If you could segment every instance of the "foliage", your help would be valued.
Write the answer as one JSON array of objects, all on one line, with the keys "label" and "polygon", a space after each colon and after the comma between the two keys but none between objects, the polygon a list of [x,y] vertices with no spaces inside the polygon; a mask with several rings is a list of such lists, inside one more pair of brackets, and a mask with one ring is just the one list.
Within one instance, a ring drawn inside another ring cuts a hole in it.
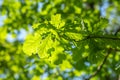
[{"label": "foliage", "polygon": [[[119,17],[119,10],[120,8],[119,1],[109,0],[101,0],[97,1],[93,0],[68,0],[70,1],[64,0],[2,0],[0,6],[0,15],[6,17],[3,22],[0,28],[0,79],[3,80],[41,80],[82,80],[88,79],[95,80],[109,80],[118,79],[120,75],[120,36],[119,32],[120,28],[119,19],[116,17]],[[102,10],[106,5],[107,7],[105,11]],[[22,34],[22,37],[26,36],[25,38],[19,38]],[[12,38],[8,37],[11,36]],[[12,39],[13,41],[9,40]],[[105,15],[102,14],[105,13]]]}]

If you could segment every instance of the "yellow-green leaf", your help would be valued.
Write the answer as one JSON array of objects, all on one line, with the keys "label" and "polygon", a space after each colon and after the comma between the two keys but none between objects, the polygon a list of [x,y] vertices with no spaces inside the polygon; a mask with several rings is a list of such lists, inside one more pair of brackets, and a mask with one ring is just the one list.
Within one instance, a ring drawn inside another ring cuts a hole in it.
[{"label": "yellow-green leaf", "polygon": [[39,49],[40,41],[41,39],[39,35],[34,35],[36,36],[30,35],[28,35],[25,41],[23,46],[23,50],[26,54],[31,55],[32,55],[33,52],[33,54],[38,53]]},{"label": "yellow-green leaf", "polygon": [[52,14],[50,23],[55,27],[58,29],[59,29],[65,25],[65,22],[61,20],[61,15],[59,14],[55,14],[57,15],[53,15]]}]

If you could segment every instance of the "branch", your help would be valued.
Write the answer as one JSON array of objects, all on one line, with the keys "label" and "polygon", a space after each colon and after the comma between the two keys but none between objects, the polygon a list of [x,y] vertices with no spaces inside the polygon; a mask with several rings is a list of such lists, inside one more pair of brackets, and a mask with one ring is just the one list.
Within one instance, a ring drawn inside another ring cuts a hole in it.
[{"label": "branch", "polygon": [[91,38],[95,39],[93,38],[103,39],[107,39],[116,40],[120,40],[120,38],[116,37],[112,37],[102,36],[86,36],[86,38],[82,40],[93,39]]},{"label": "branch", "polygon": [[98,36],[94,35],[96,36],[91,35],[93,36],[90,35],[88,36],[84,36],[85,38],[81,40],[76,41],[75,39],[71,39],[69,38],[70,41],[81,42],[79,41],[84,41],[90,39],[101,39],[114,40],[120,40],[120,38],[116,37],[112,37],[102,36]]},{"label": "branch", "polygon": [[106,55],[105,56],[104,60],[103,61],[97,68],[97,70],[86,79],[84,80],[89,80],[95,76],[96,76],[99,71],[101,70],[107,59],[112,50],[112,48],[109,48],[109,49]]}]

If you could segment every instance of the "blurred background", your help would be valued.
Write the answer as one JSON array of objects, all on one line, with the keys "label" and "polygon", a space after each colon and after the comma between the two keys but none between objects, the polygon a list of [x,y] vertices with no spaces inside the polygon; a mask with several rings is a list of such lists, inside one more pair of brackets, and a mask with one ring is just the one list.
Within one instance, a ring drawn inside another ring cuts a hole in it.
[{"label": "blurred background", "polygon": [[[108,34],[115,34],[118,29],[119,31],[120,27],[120,1],[118,0],[0,0],[0,80],[83,80],[90,75],[88,75],[88,74],[93,72],[96,66],[95,64],[91,64],[88,62],[79,63],[84,66],[79,65],[77,62],[76,65],[72,65],[68,63],[54,67],[50,65],[51,64],[46,61],[42,60],[36,55],[29,56],[24,53],[22,49],[22,46],[26,36],[29,34],[34,32],[33,28],[32,30],[32,25],[36,23],[39,23],[39,21],[45,21],[46,18],[50,18],[50,16],[57,13],[61,14],[63,19],[66,20],[74,20],[75,17],[80,17],[85,18],[91,23],[95,24],[96,23],[91,21],[97,21],[99,17],[104,17],[108,19],[109,20],[109,24],[107,26],[106,30]],[[120,54],[119,52],[117,56],[109,56],[112,57],[108,60],[109,65],[105,65],[106,69],[104,69],[94,78],[91,80],[120,80],[120,74],[119,70],[115,70],[120,67]],[[111,59],[114,58],[113,60]]]}]

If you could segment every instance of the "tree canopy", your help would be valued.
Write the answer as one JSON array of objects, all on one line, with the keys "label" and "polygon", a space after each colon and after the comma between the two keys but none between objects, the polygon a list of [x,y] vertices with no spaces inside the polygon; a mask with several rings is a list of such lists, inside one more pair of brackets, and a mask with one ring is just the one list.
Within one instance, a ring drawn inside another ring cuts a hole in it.
[{"label": "tree canopy", "polygon": [[58,80],[119,80],[120,78],[120,22],[120,1],[118,0],[60,0],[1,0],[0,3],[0,80]]}]

